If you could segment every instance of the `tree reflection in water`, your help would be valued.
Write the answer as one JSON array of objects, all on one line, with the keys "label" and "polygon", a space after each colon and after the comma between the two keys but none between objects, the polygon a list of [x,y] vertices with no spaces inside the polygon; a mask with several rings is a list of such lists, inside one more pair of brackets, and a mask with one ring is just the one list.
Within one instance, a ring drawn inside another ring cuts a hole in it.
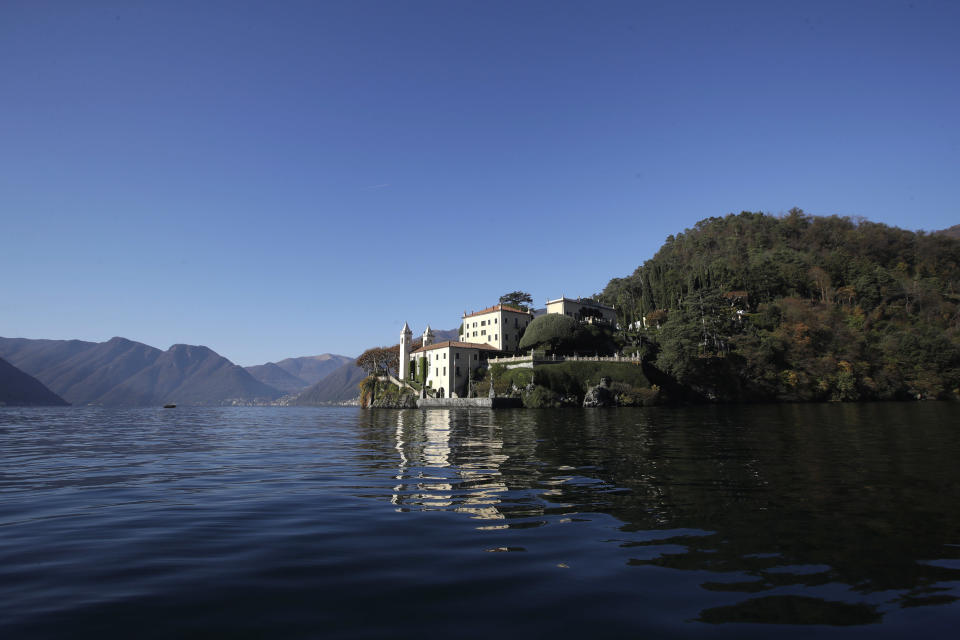
[{"label": "tree reflection in water", "polygon": [[[931,404],[795,405],[597,410],[495,410],[370,411],[365,426],[367,439],[378,447],[392,447],[397,465],[390,502],[403,511],[449,510],[470,515],[482,530],[523,529],[588,520],[596,513],[615,518],[616,531],[601,541],[625,552],[627,566],[703,573],[700,589],[725,605],[704,607],[698,619],[703,622],[770,622],[838,625],[871,623],[897,608],[956,603],[960,576],[960,464],[960,431],[955,426],[958,411],[951,405]],[[528,533],[526,546],[538,544],[537,532]],[[523,549],[494,546],[491,550]]]}]

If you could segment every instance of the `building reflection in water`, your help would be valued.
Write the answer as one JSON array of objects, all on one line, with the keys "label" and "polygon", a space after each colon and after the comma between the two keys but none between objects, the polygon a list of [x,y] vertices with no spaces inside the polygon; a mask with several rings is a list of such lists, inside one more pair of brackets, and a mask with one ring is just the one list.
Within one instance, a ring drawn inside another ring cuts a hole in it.
[{"label": "building reflection in water", "polygon": [[[580,552],[618,556],[629,567],[698,575],[703,604],[698,620],[709,622],[793,622],[799,624],[867,624],[898,608],[956,606],[960,599],[958,482],[956,454],[960,447],[953,406],[778,406],[741,408],[652,409],[648,411],[405,411],[373,418],[375,440],[389,452],[391,501],[398,511],[456,511],[480,520],[480,529],[513,529],[511,540],[531,549],[548,536],[568,536]],[[572,522],[589,525],[544,533],[531,528]]]},{"label": "building reflection in water", "polygon": [[505,516],[500,509],[501,495],[509,490],[499,467],[509,458],[503,452],[504,443],[493,423],[475,424],[479,417],[467,412],[458,412],[456,421],[447,408],[423,412],[397,412],[394,445],[399,461],[391,503],[400,511],[420,511],[447,510],[467,514],[479,520],[503,520]]}]

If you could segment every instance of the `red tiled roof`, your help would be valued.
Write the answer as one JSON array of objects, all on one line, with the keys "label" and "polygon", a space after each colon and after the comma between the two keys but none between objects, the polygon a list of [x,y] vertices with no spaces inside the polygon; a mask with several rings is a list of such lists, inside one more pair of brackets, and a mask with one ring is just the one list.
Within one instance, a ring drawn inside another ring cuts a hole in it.
[{"label": "red tiled roof", "polygon": [[485,314],[500,310],[517,313],[528,314],[531,312],[501,304],[499,304],[470,314],[466,314],[462,317],[467,318]]},{"label": "red tiled roof", "polygon": [[429,345],[428,346],[419,348],[410,353],[417,353],[442,348],[446,348],[450,347],[457,348],[464,348],[499,351],[497,348],[487,344],[477,343],[470,343],[455,341],[446,341]]}]

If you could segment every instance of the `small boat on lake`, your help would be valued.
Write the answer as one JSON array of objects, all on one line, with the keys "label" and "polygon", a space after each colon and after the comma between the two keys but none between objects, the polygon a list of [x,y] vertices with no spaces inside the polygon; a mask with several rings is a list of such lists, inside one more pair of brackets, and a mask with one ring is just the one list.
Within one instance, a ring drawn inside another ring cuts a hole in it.
[{"label": "small boat on lake", "polygon": [[166,409],[172,408],[176,408],[177,405],[175,404],[166,404],[162,407]]}]

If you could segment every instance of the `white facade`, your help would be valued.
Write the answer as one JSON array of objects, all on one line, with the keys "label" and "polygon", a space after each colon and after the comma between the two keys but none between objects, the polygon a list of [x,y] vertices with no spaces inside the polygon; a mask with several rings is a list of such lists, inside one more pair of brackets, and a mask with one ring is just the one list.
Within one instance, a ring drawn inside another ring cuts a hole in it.
[{"label": "white facade", "polygon": [[605,323],[615,327],[617,323],[615,308],[590,299],[570,299],[562,297],[555,300],[548,300],[546,304],[546,312],[550,314],[554,313],[571,317],[578,321],[585,322],[596,322]]},{"label": "white facade", "polygon": [[454,341],[447,341],[419,348],[409,354],[409,371],[407,376],[422,380],[422,368],[426,367],[426,385],[443,397],[467,397],[467,384],[472,370],[485,364],[489,354],[496,353],[497,349],[486,344],[472,344]]},{"label": "white facade", "polygon": [[502,351],[513,352],[517,350],[522,334],[534,317],[531,313],[500,304],[471,314],[464,314],[462,321],[463,325],[461,337],[462,341],[467,343],[488,345]]}]

